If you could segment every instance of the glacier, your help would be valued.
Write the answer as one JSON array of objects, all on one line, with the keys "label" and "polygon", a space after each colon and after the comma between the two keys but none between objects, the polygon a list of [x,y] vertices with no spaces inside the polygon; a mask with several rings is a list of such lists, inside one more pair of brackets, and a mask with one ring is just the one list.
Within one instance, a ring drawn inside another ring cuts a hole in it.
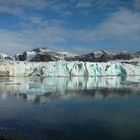
[{"label": "glacier", "polygon": [[128,75],[139,76],[140,74],[140,63],[134,64],[130,62],[119,62],[115,61],[103,62],[92,62],[72,61],[62,61],[42,62],[36,62],[22,61],[4,60],[0,60],[0,76],[9,77],[29,77],[33,76],[46,77],[55,77],[59,76],[61,77],[80,76],[124,76]]}]

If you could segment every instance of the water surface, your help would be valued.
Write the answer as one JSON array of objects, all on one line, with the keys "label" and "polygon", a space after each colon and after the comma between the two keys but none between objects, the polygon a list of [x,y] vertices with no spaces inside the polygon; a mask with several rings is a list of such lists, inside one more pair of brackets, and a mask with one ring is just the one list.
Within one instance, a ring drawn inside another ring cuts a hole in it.
[{"label": "water surface", "polygon": [[18,137],[18,139],[41,140],[101,140],[105,139],[110,140],[139,140],[140,136],[140,77],[86,77],[88,78],[81,77],[63,78],[57,77],[41,79],[39,78],[0,78],[0,133],[10,136]]}]

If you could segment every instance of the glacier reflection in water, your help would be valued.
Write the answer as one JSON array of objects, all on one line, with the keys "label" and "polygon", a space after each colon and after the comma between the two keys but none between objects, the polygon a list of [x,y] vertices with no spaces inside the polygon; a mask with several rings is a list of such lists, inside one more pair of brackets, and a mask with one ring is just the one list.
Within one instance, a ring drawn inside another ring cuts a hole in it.
[{"label": "glacier reflection in water", "polygon": [[[116,94],[120,94],[123,96],[128,95],[132,91],[136,91],[140,90],[140,77],[130,77],[132,76],[126,77],[119,77],[121,76],[115,77],[72,77],[71,78],[65,77],[50,77],[42,79],[43,78],[23,78],[19,77],[0,78],[0,87],[1,95],[0,93],[1,98],[5,98],[10,94],[16,94],[17,96],[21,96],[25,98],[28,101],[36,101],[43,102],[47,101],[51,99],[62,98],[67,98],[73,96],[86,95],[90,95],[98,98],[101,99],[105,97],[113,96]],[[127,93],[122,91],[127,90]]]},{"label": "glacier reflection in water", "polygon": [[64,77],[50,77],[44,79],[36,78],[13,78],[0,78],[0,134],[3,133],[9,135],[18,135],[23,136],[23,139],[28,140],[74,140],[101,140],[105,139],[110,140],[139,140],[140,136],[140,77],[70,77],[72,78]]}]

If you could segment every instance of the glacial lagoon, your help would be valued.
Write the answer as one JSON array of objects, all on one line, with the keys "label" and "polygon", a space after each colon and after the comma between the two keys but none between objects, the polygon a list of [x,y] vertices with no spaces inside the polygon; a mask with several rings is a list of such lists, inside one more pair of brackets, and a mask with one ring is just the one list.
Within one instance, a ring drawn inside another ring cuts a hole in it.
[{"label": "glacial lagoon", "polygon": [[121,77],[63,77],[33,78],[18,78],[6,77],[0,78],[0,136],[5,136],[11,138],[24,140],[104,140],[102,139],[111,140],[139,140],[140,138],[140,77],[133,76],[125,77]]}]

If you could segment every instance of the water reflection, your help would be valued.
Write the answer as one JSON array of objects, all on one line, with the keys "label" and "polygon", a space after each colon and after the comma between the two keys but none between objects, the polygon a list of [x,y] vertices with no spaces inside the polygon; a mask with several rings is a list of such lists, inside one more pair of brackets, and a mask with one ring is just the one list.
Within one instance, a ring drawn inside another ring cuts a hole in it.
[{"label": "water reflection", "polygon": [[44,79],[38,78],[11,78],[13,77],[5,78],[0,78],[0,98],[3,99],[7,98],[10,94],[14,94],[18,97],[21,97],[28,101],[35,102],[46,102],[60,98],[67,99],[73,96],[91,96],[99,100],[106,99],[112,96],[122,96],[126,97],[131,94],[132,94],[136,91],[140,91],[140,77],[134,77],[128,76],[130,77],[70,77],[72,78],[64,77],[49,77]]},{"label": "water reflection", "polygon": [[69,78],[63,77],[55,77],[53,78],[47,78],[43,79],[37,78],[0,78],[0,132],[5,133],[9,135],[18,135],[23,136],[25,140],[47,140],[45,139],[54,140],[78,140],[76,139],[85,140],[101,140],[105,139],[110,140],[138,140],[140,137],[140,94],[140,77],[73,77]]}]

